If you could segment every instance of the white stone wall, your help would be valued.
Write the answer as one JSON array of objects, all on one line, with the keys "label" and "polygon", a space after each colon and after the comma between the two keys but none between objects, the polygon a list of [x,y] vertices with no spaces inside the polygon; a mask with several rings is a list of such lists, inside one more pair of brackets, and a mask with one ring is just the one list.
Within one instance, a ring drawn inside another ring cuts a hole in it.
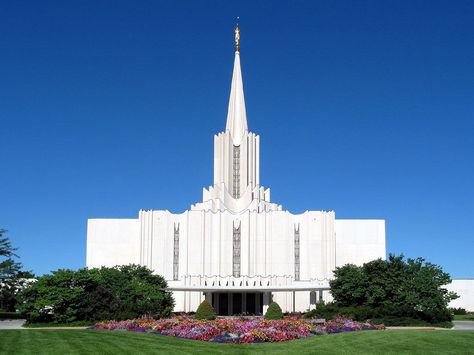
[{"label": "white stone wall", "polygon": [[359,266],[366,262],[380,258],[386,260],[385,229],[385,220],[341,220],[337,219],[335,224],[336,238],[336,266],[341,266],[349,263],[354,264]]},{"label": "white stone wall", "polygon": [[86,263],[87,267],[98,267],[105,266],[109,267],[117,265],[136,264],[140,263],[140,243],[139,236],[140,230],[139,219],[89,219],[87,227],[87,250]]},{"label": "white stone wall", "polygon": [[[295,216],[287,211],[247,211],[237,214],[226,211],[189,210],[181,214],[173,214],[168,211],[140,211],[138,219],[91,219],[88,226],[87,266],[91,267],[138,263],[148,267],[158,274],[163,275],[170,285],[182,285],[185,276],[232,276],[233,234],[233,224],[241,226],[241,276],[278,276],[291,279],[295,285],[314,280],[329,280],[335,267],[347,263],[360,264],[378,258],[385,258],[385,233],[383,221],[353,220],[336,221],[334,211],[308,211]],[[175,293],[176,311],[194,311],[205,296],[201,292],[180,292]],[[174,230],[179,224],[179,280],[173,280]],[[300,281],[293,281],[295,274],[294,244],[295,228],[300,230]],[[273,297],[285,311],[293,310],[293,292],[274,292]],[[309,291],[296,292],[295,309],[303,312],[309,308]],[[325,301],[331,300],[329,292],[324,291]]]},{"label": "white stone wall", "polygon": [[450,284],[445,287],[450,291],[456,292],[460,297],[457,299],[450,302],[449,307],[459,308],[465,308],[467,311],[474,312],[474,279],[454,279],[451,284]]},{"label": "white stone wall", "polygon": [[[335,263],[334,212],[306,212],[301,215],[293,215],[286,211],[273,211],[263,212],[249,211],[236,215],[229,212],[195,211],[187,211],[182,214],[172,214],[167,211],[140,211],[140,219],[147,221],[153,218],[153,227],[141,232],[141,241],[144,243],[141,262],[169,279],[173,276],[172,265],[174,226],[179,223],[180,234],[179,239],[179,275],[186,275],[232,275],[232,240],[234,223],[241,226],[241,274],[250,276],[259,275],[294,275],[294,230],[296,225],[300,225],[301,262],[301,279],[320,278],[331,278]],[[141,221],[141,226],[146,226],[150,223]],[[152,249],[151,259],[147,256]]]}]

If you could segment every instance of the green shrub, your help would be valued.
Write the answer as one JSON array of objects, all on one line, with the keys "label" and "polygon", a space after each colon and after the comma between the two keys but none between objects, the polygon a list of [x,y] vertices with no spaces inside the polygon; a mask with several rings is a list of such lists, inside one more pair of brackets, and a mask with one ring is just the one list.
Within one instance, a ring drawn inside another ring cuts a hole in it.
[{"label": "green shrub", "polygon": [[373,318],[379,314],[378,310],[370,307],[368,306],[359,306],[355,307],[341,307],[337,313],[340,315],[346,316],[354,320],[359,321],[365,321],[369,319]]},{"label": "green shrub", "polygon": [[204,300],[199,306],[195,314],[195,319],[202,320],[211,320],[215,319],[216,315],[214,308],[211,306],[207,300]]},{"label": "green shrub", "polygon": [[462,308],[450,308],[449,310],[453,313],[451,314],[458,315],[466,315],[467,313],[466,309]]},{"label": "green shrub", "polygon": [[143,266],[133,265],[125,265],[111,268],[103,267],[99,269],[59,270],[40,277],[19,293],[18,298],[19,309],[29,323],[49,322],[62,323],[68,323],[80,321],[117,320],[128,319],[148,315],[158,318],[167,316],[171,313],[174,302],[170,293],[164,290],[167,286],[165,279],[158,275],[153,275],[152,271]]},{"label": "green shrub", "polygon": [[305,319],[309,319],[318,318],[317,313],[316,314],[317,310],[316,309],[312,309],[314,310],[311,310],[305,313],[304,317]]},{"label": "green shrub", "polygon": [[269,306],[266,313],[265,314],[265,319],[270,320],[278,320],[283,318],[283,314],[281,309],[279,305],[275,302],[272,302]]},{"label": "green shrub", "polygon": [[19,313],[15,312],[4,312],[0,311],[0,319],[21,319],[22,317],[23,316]]},{"label": "green shrub", "polygon": [[340,314],[341,314],[341,308],[339,307],[334,303],[327,303],[321,302],[316,305],[316,309],[313,310],[305,314],[305,318],[320,318],[329,320]]},{"label": "green shrub", "polygon": [[450,301],[459,297],[455,293],[448,290],[444,287],[452,281],[449,274],[444,272],[441,267],[428,262],[421,258],[404,260],[403,255],[397,256],[391,254],[387,260],[377,259],[359,266],[349,264],[335,268],[334,279],[330,281],[331,293],[335,301],[336,307],[329,305],[317,308],[315,315],[324,318],[331,318],[338,314],[350,316],[356,320],[362,320],[387,316],[412,318],[432,323],[450,322],[452,318],[452,312],[446,308]]},{"label": "green shrub", "polygon": [[404,306],[397,307],[393,305],[388,305],[383,307],[357,306],[343,307],[339,306],[335,303],[322,303],[317,305],[316,309],[306,313],[305,318],[323,318],[329,320],[333,319],[337,316],[344,316],[357,321],[378,320],[382,323],[386,320],[386,325],[394,326],[413,325],[425,326],[441,324],[442,323],[451,324],[452,316],[450,311],[441,309],[434,311],[427,310],[421,311],[417,311]]}]

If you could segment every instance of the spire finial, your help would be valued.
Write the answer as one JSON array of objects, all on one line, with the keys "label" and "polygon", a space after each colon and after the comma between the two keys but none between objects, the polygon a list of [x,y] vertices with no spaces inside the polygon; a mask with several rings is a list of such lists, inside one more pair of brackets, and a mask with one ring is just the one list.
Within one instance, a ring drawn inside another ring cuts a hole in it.
[{"label": "spire finial", "polygon": [[240,30],[237,22],[235,30],[235,47],[234,64],[232,78],[231,90],[230,94],[226,126],[226,130],[231,133],[233,144],[236,146],[240,146],[244,133],[248,131],[245,104],[243,85],[239,53],[240,49]]},{"label": "spire finial", "polygon": [[235,30],[235,50],[236,52],[240,52],[240,30],[238,22],[239,18],[238,16],[237,18],[237,22]]}]

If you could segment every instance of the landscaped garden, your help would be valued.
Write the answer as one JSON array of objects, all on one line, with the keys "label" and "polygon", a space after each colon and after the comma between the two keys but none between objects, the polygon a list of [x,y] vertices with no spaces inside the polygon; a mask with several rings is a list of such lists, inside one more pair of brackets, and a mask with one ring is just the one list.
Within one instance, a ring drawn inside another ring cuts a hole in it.
[{"label": "landscaped garden", "polygon": [[222,343],[248,343],[279,342],[304,338],[315,335],[322,335],[335,333],[383,329],[383,325],[375,325],[368,322],[362,323],[339,317],[332,321],[324,322],[316,322],[291,318],[276,320],[270,320],[259,317],[247,320],[238,318],[209,320],[198,320],[191,318],[176,317],[178,318],[156,320],[147,318],[114,322],[101,322],[90,328],[97,330],[105,330],[143,332],[189,339]]},{"label": "landscaped garden", "polygon": [[435,331],[363,331],[308,337],[304,339],[284,342],[253,344],[220,344],[209,342],[188,340],[174,337],[131,332],[76,330],[5,330],[0,332],[0,354],[46,354],[50,355],[63,354],[188,354],[346,354],[449,354],[457,355],[464,354],[474,354],[474,332],[445,330]]},{"label": "landscaped garden", "polygon": [[334,302],[318,304],[316,308],[303,314],[284,315],[277,303],[271,303],[264,317],[244,316],[229,318],[218,318],[210,304],[204,301],[194,314],[172,315],[174,301],[165,280],[143,266],[127,265],[110,268],[70,270],[58,270],[25,284],[12,277],[9,284],[4,283],[1,303],[7,317],[25,317],[28,327],[73,326],[90,326],[89,329],[77,330],[38,329],[0,331],[0,354],[46,354],[85,353],[89,354],[184,353],[319,353],[332,354],[336,353],[367,354],[375,353],[474,354],[474,332],[452,331],[396,331],[384,330],[384,325],[411,325],[450,326],[453,314],[458,317],[470,317],[464,309],[447,309],[448,302],[455,297],[442,286],[451,280],[441,269],[420,259],[414,260],[391,256],[387,261],[376,260],[360,266],[348,265],[336,269],[331,286]]},{"label": "landscaped garden", "polygon": [[143,317],[130,320],[99,322],[88,329],[95,330],[123,331],[147,333],[208,342],[241,344],[250,343],[279,342],[306,338],[311,336],[345,332],[350,332],[366,330],[379,330],[384,329],[384,325],[375,325],[368,321],[358,322],[339,316],[330,321],[326,321],[319,319],[305,319],[302,314],[283,317],[283,313],[279,305],[273,301],[269,306],[264,317],[228,317],[216,319],[216,313],[212,306],[205,299],[200,305],[194,315],[185,314],[161,319],[155,319],[148,317]]}]

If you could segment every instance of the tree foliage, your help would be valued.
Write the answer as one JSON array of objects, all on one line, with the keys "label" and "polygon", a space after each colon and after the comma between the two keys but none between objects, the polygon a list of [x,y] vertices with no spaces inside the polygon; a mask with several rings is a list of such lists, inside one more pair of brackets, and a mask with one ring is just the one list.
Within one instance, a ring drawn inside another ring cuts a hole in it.
[{"label": "tree foliage", "polygon": [[16,249],[12,245],[8,237],[5,237],[6,230],[0,228],[0,281],[13,278],[21,269],[22,265],[14,259],[18,257],[15,253]]},{"label": "tree foliage", "polygon": [[351,264],[336,268],[334,275],[334,280],[330,281],[331,292],[338,307],[366,306],[375,309],[383,309],[384,313],[391,315],[417,317],[430,321],[437,322],[450,320],[451,316],[447,308],[449,302],[458,297],[455,293],[449,291],[444,287],[452,281],[449,274],[444,272],[440,266],[427,262],[422,258],[404,260],[403,255],[397,256],[390,254],[387,261],[379,259],[366,263],[359,267]]},{"label": "tree foliage", "polygon": [[11,312],[15,311],[17,294],[19,290],[23,288],[34,275],[28,271],[22,271],[22,264],[15,259],[19,257],[15,252],[17,249],[13,247],[8,237],[5,236],[7,230],[0,228],[0,311],[4,311]]},{"label": "tree foliage", "polygon": [[215,319],[216,315],[216,313],[214,309],[211,305],[207,300],[204,300],[199,306],[195,314],[195,319],[202,320],[211,320]]},{"label": "tree foliage", "polygon": [[134,318],[144,315],[149,315],[159,318],[169,315],[172,310],[174,302],[170,293],[164,290],[167,286],[165,280],[160,275],[153,275],[151,271],[145,267],[136,265],[127,265],[110,268],[90,269],[84,268],[76,271],[63,269],[55,271],[50,274],[39,277],[37,281],[19,293],[20,309],[29,322],[53,322],[64,323],[76,321],[91,321],[113,319],[117,320]]},{"label": "tree foliage", "polygon": [[276,302],[272,302],[269,306],[265,314],[264,318],[268,320],[276,320],[283,319],[283,313],[281,307]]}]

